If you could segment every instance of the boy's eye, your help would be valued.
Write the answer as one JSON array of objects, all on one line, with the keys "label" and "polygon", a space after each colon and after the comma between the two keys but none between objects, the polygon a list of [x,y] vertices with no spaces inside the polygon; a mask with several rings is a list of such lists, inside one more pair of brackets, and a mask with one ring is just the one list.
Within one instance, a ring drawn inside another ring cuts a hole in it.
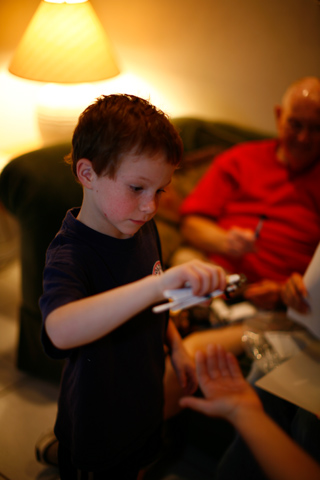
[{"label": "boy's eye", "polygon": [[[144,188],[140,186],[130,185],[130,189],[134,192],[139,192],[144,190]],[[157,189],[157,194],[161,194],[165,192],[165,190],[163,189],[159,189],[158,191]]]},{"label": "boy's eye", "polygon": [[134,192],[138,192],[142,190],[143,188],[139,186],[130,185],[130,189]]}]

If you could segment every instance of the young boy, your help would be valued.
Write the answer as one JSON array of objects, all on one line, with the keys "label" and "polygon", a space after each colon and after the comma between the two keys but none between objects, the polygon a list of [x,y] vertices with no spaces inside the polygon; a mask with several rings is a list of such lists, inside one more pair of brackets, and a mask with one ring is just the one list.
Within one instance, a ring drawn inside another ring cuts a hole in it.
[{"label": "young boy", "polygon": [[181,339],[173,324],[165,314],[153,314],[151,306],[164,300],[163,290],[170,288],[178,288],[189,282],[195,295],[201,295],[225,286],[224,272],[219,268],[196,261],[162,272],[159,240],[153,217],[157,210],[160,197],[170,183],[172,175],[182,156],[182,145],[180,137],[166,116],[145,100],[130,95],[112,95],[101,97],[81,114],[73,136],[72,151],[68,157],[77,180],[83,185],[83,201],[81,207],[68,212],[60,230],[48,249],[44,274],[44,292],[40,300],[43,319],[42,341],[46,352],[54,358],[67,358],[62,378],[55,432],[59,442],[59,467],[62,480],[85,479],[136,479],[140,468],[153,460],[159,447],[163,405],[164,344],[167,344],[177,374],[186,391],[192,393],[197,385],[193,365],[182,345]]}]

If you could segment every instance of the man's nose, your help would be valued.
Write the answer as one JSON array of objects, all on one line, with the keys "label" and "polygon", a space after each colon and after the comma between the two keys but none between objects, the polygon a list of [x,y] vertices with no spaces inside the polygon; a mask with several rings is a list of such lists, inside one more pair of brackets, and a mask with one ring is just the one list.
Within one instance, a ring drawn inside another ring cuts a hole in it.
[{"label": "man's nose", "polygon": [[311,133],[310,129],[306,126],[303,126],[300,130],[298,134],[298,140],[301,142],[309,141],[311,137]]}]

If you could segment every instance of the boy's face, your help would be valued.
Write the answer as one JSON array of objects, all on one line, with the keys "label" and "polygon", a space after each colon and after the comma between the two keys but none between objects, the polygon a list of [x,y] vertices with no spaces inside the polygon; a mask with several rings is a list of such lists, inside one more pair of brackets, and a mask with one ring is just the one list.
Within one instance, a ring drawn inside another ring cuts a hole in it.
[{"label": "boy's face", "polygon": [[122,160],[114,178],[93,175],[93,183],[91,191],[91,216],[90,226],[103,233],[116,238],[123,239],[131,237],[148,221],[152,219],[158,209],[160,197],[170,183],[175,167],[167,162],[166,157],[160,153],[151,158],[147,155],[139,155],[127,154]]}]

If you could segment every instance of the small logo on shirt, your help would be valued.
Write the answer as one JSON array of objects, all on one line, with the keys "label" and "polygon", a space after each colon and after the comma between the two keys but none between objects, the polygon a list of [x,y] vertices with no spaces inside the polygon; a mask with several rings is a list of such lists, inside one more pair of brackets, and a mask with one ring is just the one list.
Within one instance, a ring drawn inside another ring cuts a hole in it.
[{"label": "small logo on shirt", "polygon": [[153,267],[153,269],[152,274],[155,275],[161,275],[163,272],[161,264],[160,260],[156,261]]}]

